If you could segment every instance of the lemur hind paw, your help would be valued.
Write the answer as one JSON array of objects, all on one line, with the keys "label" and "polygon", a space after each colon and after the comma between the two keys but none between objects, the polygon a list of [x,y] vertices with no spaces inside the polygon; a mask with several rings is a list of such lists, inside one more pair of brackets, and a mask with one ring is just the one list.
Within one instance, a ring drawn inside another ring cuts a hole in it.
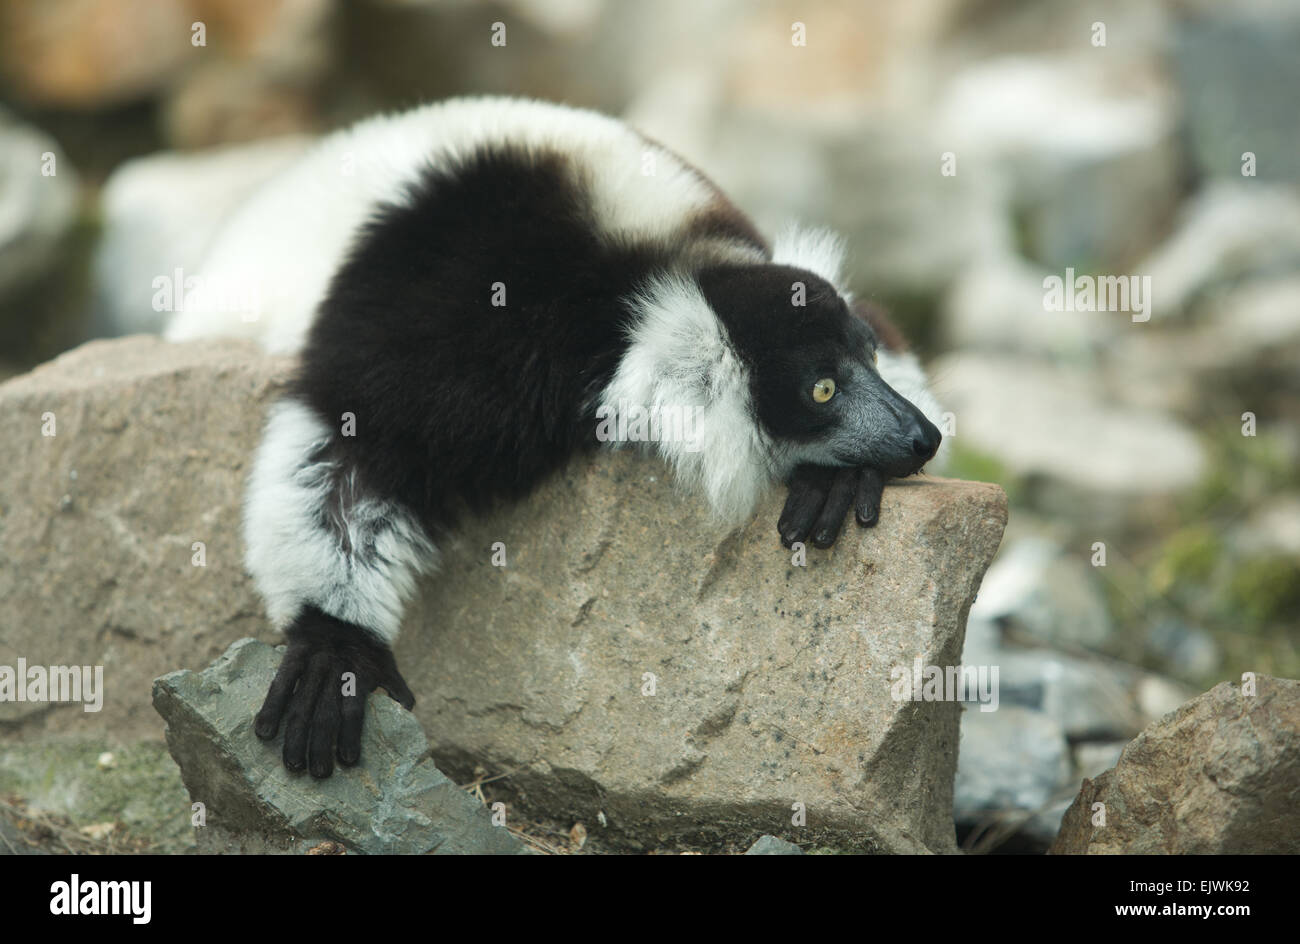
[{"label": "lemur hind paw", "polygon": [[806,464],[797,466],[788,483],[788,497],[778,523],[782,543],[787,547],[811,537],[815,547],[828,548],[836,541],[849,508],[854,507],[856,520],[864,527],[874,526],[878,522],[880,504],[885,478],[881,472],[870,467],[852,468],[836,468]]},{"label": "lemur hind paw", "polygon": [[[359,762],[366,696],[380,686],[408,711],[414,704],[414,696],[399,672],[391,649],[363,628],[328,615],[308,605],[285,632],[289,646],[254,723],[255,735],[264,740],[275,737],[282,718],[286,721],[282,760],[290,771],[309,769],[312,777],[325,778],[333,773],[335,755],[345,767]],[[356,679],[344,678],[350,672]]]}]

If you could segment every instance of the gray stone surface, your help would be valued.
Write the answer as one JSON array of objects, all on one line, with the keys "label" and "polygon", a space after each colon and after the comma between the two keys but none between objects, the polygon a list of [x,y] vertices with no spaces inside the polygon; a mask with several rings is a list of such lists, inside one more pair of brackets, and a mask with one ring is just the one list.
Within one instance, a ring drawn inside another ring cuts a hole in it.
[{"label": "gray stone surface", "polygon": [[[96,281],[96,329],[103,335],[120,335],[138,332],[160,332],[169,314],[154,309],[155,279],[163,276],[174,281],[178,268],[186,280],[204,277],[203,256],[226,217],[260,185],[303,153],[310,143],[310,138],[291,136],[193,153],[162,152],[124,162],[107,180],[100,197],[103,228],[94,261]],[[183,191],[187,199],[178,202],[173,195]]]},{"label": "gray stone surface", "polygon": [[743,854],[748,855],[805,855],[804,851],[795,844],[771,835],[763,835]]},{"label": "gray stone surface", "polygon": [[1006,546],[990,568],[980,589],[979,599],[972,606],[972,618],[997,622],[1006,629],[1050,645],[1104,649],[1112,637],[1113,627],[1094,570],[1085,560],[1069,555],[1057,543],[1041,538],[1024,538]]},{"label": "gray stone surface", "polygon": [[[397,653],[440,768],[465,781],[480,765],[516,792],[520,808],[547,818],[608,823],[605,839],[632,844],[748,837],[788,830],[796,803],[805,804],[807,841],[891,851],[952,851],[951,788],[956,761],[958,707],[950,702],[893,701],[891,668],[957,662],[967,609],[1005,525],[1005,496],[995,486],[922,478],[887,487],[877,529],[848,528],[834,551],[808,551],[807,566],[795,566],[774,532],[784,495],[774,488],[751,524],[730,535],[718,534],[701,502],[680,495],[660,462],[628,453],[577,459],[527,502],[471,524],[444,549],[444,571],[428,580],[406,618]],[[282,388],[290,365],[233,340],[171,346],[150,337],[91,343],[0,387],[0,435],[13,459],[0,466],[0,592],[8,608],[7,640],[33,663],[104,665],[106,702],[97,715],[69,706],[0,704],[0,739],[107,732],[126,740],[159,736],[149,699],[152,679],[181,666],[200,668],[244,635],[274,639],[243,567],[238,513],[244,477],[267,404]],[[492,544],[505,544],[507,567],[492,567]],[[40,435],[45,412],[57,416],[57,436]],[[641,695],[647,672],[656,677],[656,695]],[[194,566],[198,541],[205,542],[206,566]]]},{"label": "gray stone surface", "polygon": [[[76,171],[55,140],[39,130],[21,123],[0,107],[0,301],[29,284],[56,264],[56,252],[76,213],[79,185]],[[54,175],[43,174],[47,154],[54,156]]]},{"label": "gray stone surface", "polygon": [[503,828],[494,826],[482,804],[443,775],[429,758],[423,733],[413,716],[385,696],[368,698],[361,764],[322,781],[288,773],[279,759],[284,730],[271,742],[262,742],[253,734],[252,721],[281,655],[272,647],[249,638],[235,643],[201,674],[182,669],[156,680],[153,691],[154,705],[167,722],[166,738],[193,801],[205,804],[206,825],[196,828],[196,839],[202,852],[293,850],[299,842],[330,839],[354,853],[514,854],[526,851],[522,843]]},{"label": "gray stone surface", "polygon": [[956,780],[954,815],[959,823],[976,822],[982,815],[998,811],[1034,811],[1049,804],[1055,792],[1072,776],[1070,751],[1062,727],[1044,714],[1016,706],[1003,706],[994,712],[980,712],[976,706],[968,706],[962,721],[962,753]]},{"label": "gray stone surface", "polygon": [[[1146,729],[1125,747],[1115,767],[1084,783],[1050,851],[1059,854],[1231,854],[1300,852],[1300,806],[1295,802],[1300,785],[1300,681],[1259,676],[1255,695],[1243,693],[1242,687],[1225,681]],[[1094,803],[1105,804],[1105,825],[1094,825]]]},{"label": "gray stone surface", "polygon": [[1216,180],[1195,193],[1181,208],[1175,230],[1134,270],[1151,276],[1155,297],[1152,319],[1177,318],[1219,288],[1241,283],[1251,278],[1293,272],[1300,261],[1300,197],[1294,187],[1251,179]]},{"label": "gray stone surface", "polygon": [[[1171,97],[1139,69],[1117,69],[1114,58],[1101,58],[1094,49],[1074,56],[1053,50],[1041,56],[1010,55],[989,58],[957,73],[944,94],[935,119],[946,146],[966,164],[958,172],[995,178],[1005,193],[1008,210],[1015,213],[1021,241],[1029,255],[1061,273],[1065,265],[1120,266],[1147,250],[1162,236],[1180,196],[1179,158],[1174,131],[1175,114]],[[1071,101],[1070,121],[1062,120],[1060,102]]]},{"label": "gray stone surface", "polygon": [[1259,180],[1290,183],[1300,179],[1300,136],[1295,119],[1295,88],[1300,85],[1300,63],[1294,52],[1300,40],[1300,9],[1287,0],[1245,0],[1231,4],[1199,2],[1197,11],[1178,18],[1170,41],[1169,59],[1184,104],[1188,143],[1198,169],[1208,176],[1240,178],[1243,150],[1256,153]]},{"label": "gray stone surface", "polygon": [[[440,765],[462,780],[478,765],[504,773],[537,810],[560,810],[588,824],[604,814],[611,839],[630,842],[721,839],[743,833],[786,831],[797,802],[806,808],[808,840],[889,851],[951,851],[950,789],[955,765],[958,708],[953,702],[893,701],[891,669],[958,661],[967,605],[1000,535],[1005,507],[1000,489],[968,483],[918,480],[886,488],[879,527],[868,532],[850,525],[833,552],[810,552],[806,567],[795,566],[773,530],[783,499],[773,492],[750,525],[720,540],[701,504],[678,497],[659,465],[620,455],[573,463],[525,505],[470,525],[447,551],[441,578],[429,581],[396,647]],[[496,541],[506,548],[507,567],[491,566]],[[642,694],[649,674],[655,677],[655,695]]]},{"label": "gray stone surface", "polygon": [[[217,341],[202,345],[169,345],[156,338],[91,342],[0,386],[0,438],[8,458],[0,464],[0,590],[5,648],[35,664],[104,666],[104,703],[97,713],[58,703],[0,702],[0,741],[53,735],[94,736],[109,732],[126,742],[161,737],[161,725],[148,700],[153,679],[177,668],[206,666],[236,639],[256,635],[276,640],[242,567],[240,500],[249,457],[266,407],[286,381],[289,362],[264,358],[251,344]],[[44,414],[53,414],[53,436],[43,436]],[[194,543],[203,543],[204,566],[195,566]]]},{"label": "gray stone surface", "polygon": [[974,448],[997,457],[1011,473],[1021,477],[1040,476],[1069,488],[1074,495],[1105,496],[1107,503],[1190,488],[1202,479],[1207,465],[1202,447],[1189,427],[1162,411],[1122,403],[1099,384],[1091,370],[1061,362],[957,352],[938,360],[933,373],[943,378],[945,405],[957,414],[957,435]]}]

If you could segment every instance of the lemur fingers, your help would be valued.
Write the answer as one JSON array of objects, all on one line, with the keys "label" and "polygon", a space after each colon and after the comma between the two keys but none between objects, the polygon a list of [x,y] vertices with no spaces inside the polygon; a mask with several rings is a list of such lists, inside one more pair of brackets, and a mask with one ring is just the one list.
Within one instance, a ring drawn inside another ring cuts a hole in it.
[{"label": "lemur fingers", "polygon": [[858,523],[865,527],[871,527],[878,523],[880,506],[885,480],[885,476],[878,470],[865,466],[860,472],[855,499],[855,512]]},{"label": "lemur fingers", "polygon": [[812,537],[814,545],[819,548],[830,548],[838,537],[848,510],[853,506],[858,476],[856,470],[849,468],[836,470],[826,501],[812,529]]},{"label": "lemur fingers", "polygon": [[777,526],[783,543],[787,548],[807,538],[830,492],[836,469],[806,464],[796,467],[788,483],[788,496]]},{"label": "lemur fingers", "polygon": [[378,688],[384,688],[391,697],[408,710],[414,706],[414,695],[400,673],[390,648],[367,631],[308,606],[287,630],[288,649],[255,722],[255,734],[264,740],[274,737],[284,719],[285,735],[282,754],[285,767],[296,772],[307,768],[314,778],[329,777],[333,771],[335,756],[346,767],[359,762],[366,695]]},{"label": "lemur fingers", "polygon": [[814,547],[829,548],[837,539],[849,509],[854,507],[856,520],[865,528],[877,524],[885,476],[874,468],[835,468],[802,464],[793,473],[788,484],[788,496],[777,526],[783,543],[787,547],[811,537]]}]

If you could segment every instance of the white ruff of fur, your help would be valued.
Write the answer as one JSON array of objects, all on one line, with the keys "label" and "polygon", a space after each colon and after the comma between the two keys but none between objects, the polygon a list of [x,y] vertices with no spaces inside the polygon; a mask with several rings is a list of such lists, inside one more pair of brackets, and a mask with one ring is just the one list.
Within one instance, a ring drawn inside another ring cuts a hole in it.
[{"label": "white ruff of fur", "polygon": [[830,230],[789,226],[780,233],[774,241],[772,263],[807,270],[824,279],[842,294],[847,295],[841,281],[841,272],[846,248],[841,238]]},{"label": "white ruff of fur", "polygon": [[[897,392],[912,403],[933,423],[941,430],[944,426],[944,410],[930,390],[925,372],[915,355],[908,352],[901,353],[893,352],[881,348],[878,352],[877,370],[882,378]],[[936,455],[926,466],[927,471],[940,471],[945,464],[951,440],[945,436]]]},{"label": "white ruff of fur", "polygon": [[390,644],[398,636],[404,604],[414,590],[416,578],[436,564],[437,550],[417,522],[399,504],[351,495],[353,480],[340,481],[337,463],[310,459],[330,440],[330,431],[308,406],[285,399],[272,406],[250,477],[244,511],[246,564],[277,628],[284,629],[306,604],[314,605],[325,613],[369,629]]},{"label": "white ruff of fur", "polygon": [[636,406],[649,410],[680,410],[698,406],[694,441],[659,441],[651,445],[673,467],[679,483],[704,495],[717,519],[728,527],[740,526],[752,513],[757,502],[774,477],[771,440],[757,425],[751,408],[748,372],[724,336],[724,330],[696,284],[683,276],[661,276],[632,300],[637,319],[631,331],[631,343],[614,377],[601,396],[600,405],[616,417],[620,409]]}]

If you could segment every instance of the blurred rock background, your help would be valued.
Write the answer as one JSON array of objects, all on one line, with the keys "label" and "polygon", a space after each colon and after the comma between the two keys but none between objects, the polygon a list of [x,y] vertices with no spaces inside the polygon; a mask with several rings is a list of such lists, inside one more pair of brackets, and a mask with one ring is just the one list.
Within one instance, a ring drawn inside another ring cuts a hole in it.
[{"label": "blurred rock background", "polygon": [[[969,622],[966,661],[1001,665],[1002,710],[966,713],[957,794],[959,836],[970,849],[1044,849],[1082,778],[1109,768],[1141,726],[1216,683],[1249,672],[1300,678],[1300,346],[1300,4],[1290,0],[912,0],[900,2],[677,0],[647,4],[609,0],[0,0],[0,377],[23,371],[91,337],[158,328],[151,279],[198,262],[208,236],[231,205],[295,155],[313,135],[377,111],[465,93],[511,93],[561,101],[619,114],[704,169],[771,233],[789,218],[832,226],[847,236],[855,292],[891,308],[925,359],[955,423],[951,475],[1001,483],[1012,497],[1011,526]],[[1151,320],[1135,323],[1128,312],[1045,311],[1043,278],[1076,274],[1151,276]],[[506,24],[506,46],[492,46],[493,23]]]}]

